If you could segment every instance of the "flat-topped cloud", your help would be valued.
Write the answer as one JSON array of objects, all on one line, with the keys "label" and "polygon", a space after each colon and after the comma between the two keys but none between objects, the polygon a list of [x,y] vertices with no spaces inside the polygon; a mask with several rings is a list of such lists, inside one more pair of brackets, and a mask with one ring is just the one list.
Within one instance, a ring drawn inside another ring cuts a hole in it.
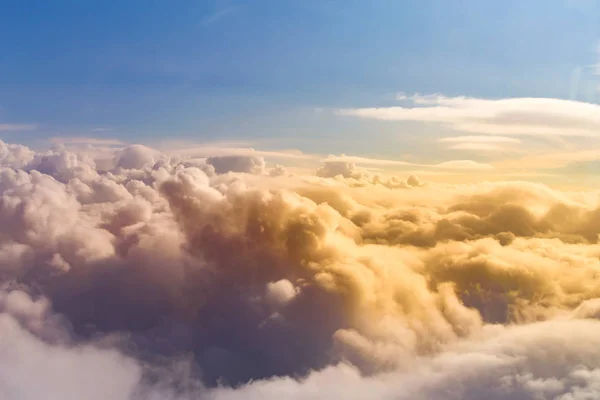
[{"label": "flat-topped cloud", "polygon": [[596,137],[600,136],[600,105],[570,100],[551,98],[526,98],[484,99],[465,97],[448,97],[436,94],[427,96],[417,95],[399,98],[411,104],[404,106],[378,107],[341,109],[336,111],[338,115],[386,121],[414,121],[439,124],[461,132],[496,135],[588,136]]}]

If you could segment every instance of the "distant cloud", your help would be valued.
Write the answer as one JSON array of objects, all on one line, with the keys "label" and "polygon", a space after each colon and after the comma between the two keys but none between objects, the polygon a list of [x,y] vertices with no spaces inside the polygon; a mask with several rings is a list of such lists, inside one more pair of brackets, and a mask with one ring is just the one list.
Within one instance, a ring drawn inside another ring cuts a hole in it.
[{"label": "distant cloud", "polygon": [[447,148],[453,150],[482,151],[504,151],[509,149],[502,146],[503,144],[518,143],[522,142],[519,139],[499,136],[460,136],[456,137],[448,137],[439,139],[438,142],[445,143],[455,143]]},{"label": "distant cloud", "polygon": [[250,155],[227,155],[225,156],[215,156],[207,158],[206,163],[213,166],[216,173],[219,174],[224,174],[230,172],[258,174],[263,174],[265,167],[265,161],[263,157]]},{"label": "distant cloud", "polygon": [[456,137],[447,137],[438,139],[439,142],[462,143],[520,143],[521,140],[514,138],[498,136],[460,136]]},{"label": "distant cloud", "polygon": [[377,165],[415,166],[416,164],[404,161],[396,160],[378,159],[353,156],[348,156],[343,154],[338,156],[331,155],[321,160],[323,162],[341,162],[362,164]]},{"label": "distant cloud", "polygon": [[27,131],[34,130],[38,127],[37,126],[36,124],[0,124],[0,132],[21,131]]},{"label": "distant cloud", "polygon": [[589,150],[581,150],[535,155],[529,155],[515,159],[505,160],[494,164],[499,168],[518,168],[541,169],[553,169],[565,167],[571,164],[583,162],[588,162],[600,160],[600,150],[596,149]]},{"label": "distant cloud", "polygon": [[331,155],[326,158],[321,160],[324,163],[351,163],[367,165],[377,165],[400,166],[427,168],[454,169],[493,169],[491,165],[480,163],[470,160],[453,160],[437,164],[425,164],[413,163],[397,160],[376,159],[363,157],[347,156],[343,154],[339,156],[335,156]]},{"label": "distant cloud", "polygon": [[199,23],[203,26],[207,26],[211,25],[225,17],[238,11],[240,7],[234,6],[229,6],[220,9],[204,17]]},{"label": "distant cloud", "polygon": [[103,145],[108,146],[121,145],[125,145],[126,143],[120,140],[114,139],[103,139],[83,137],[53,137],[48,140],[53,144],[76,145],[92,145],[96,146]]},{"label": "distant cloud", "polygon": [[475,161],[469,160],[454,160],[452,161],[444,162],[433,166],[437,168],[452,169],[476,169],[480,170],[485,169],[493,169],[494,167],[490,165],[481,163]]},{"label": "distant cloud", "polygon": [[408,100],[409,98],[406,93],[402,92],[400,92],[396,94],[396,100],[399,101]]},{"label": "distant cloud", "polygon": [[417,121],[444,125],[457,131],[501,135],[544,135],[567,136],[592,136],[596,137],[600,135],[600,105],[596,104],[552,98],[514,98],[495,100],[461,97],[447,97],[439,94],[423,96],[418,94],[408,98],[414,107],[395,107],[340,109],[337,114],[346,116],[387,121]]},{"label": "distant cloud", "polygon": [[199,145],[182,148],[162,149],[167,154],[176,154],[184,157],[201,158],[205,158],[213,156],[256,156],[267,157],[277,159],[312,159],[316,157],[296,150],[264,151],[256,150],[254,148],[234,147],[223,147],[212,144],[205,146]]},{"label": "distant cloud", "polygon": [[458,143],[447,148],[453,150],[457,150],[480,151],[501,151],[505,149],[500,146],[494,144],[484,143]]}]

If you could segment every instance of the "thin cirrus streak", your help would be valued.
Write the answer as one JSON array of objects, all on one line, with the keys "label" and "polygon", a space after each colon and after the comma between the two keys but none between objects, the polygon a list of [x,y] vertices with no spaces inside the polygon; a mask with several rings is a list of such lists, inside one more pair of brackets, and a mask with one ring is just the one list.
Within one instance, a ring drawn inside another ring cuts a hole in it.
[{"label": "thin cirrus streak", "polygon": [[172,157],[140,145],[98,152],[59,149],[40,152],[0,142],[0,377],[0,393],[7,399],[58,398],[115,399],[364,399],[575,399],[594,398],[600,384],[600,271],[598,234],[599,208],[597,192],[563,192],[538,184],[519,181],[454,185],[381,177],[351,164],[324,161],[314,177],[296,176],[256,155],[216,155],[205,160]]}]

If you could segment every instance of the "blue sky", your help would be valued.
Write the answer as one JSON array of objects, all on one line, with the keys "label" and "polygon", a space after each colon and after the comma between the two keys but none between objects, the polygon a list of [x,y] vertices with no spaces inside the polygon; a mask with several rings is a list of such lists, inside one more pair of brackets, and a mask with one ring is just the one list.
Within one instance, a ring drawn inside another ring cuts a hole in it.
[{"label": "blue sky", "polygon": [[[386,107],[397,104],[396,92],[475,97],[489,99],[532,97],[571,99],[597,103],[599,98],[591,65],[599,61],[594,51],[600,40],[600,3],[595,0],[509,0],[505,1],[389,0],[287,0],[192,0],[54,1],[0,0],[0,124],[36,124],[35,130],[1,130],[0,135],[6,141],[26,143],[55,136],[102,137],[143,143],[166,138],[203,142],[209,141],[244,140],[269,148],[296,148],[306,152],[341,153],[388,157],[428,157],[427,146],[420,137],[435,132],[417,121],[382,122],[375,119],[347,118],[328,111],[340,108]],[[444,134],[444,128],[435,127],[436,135]]]}]

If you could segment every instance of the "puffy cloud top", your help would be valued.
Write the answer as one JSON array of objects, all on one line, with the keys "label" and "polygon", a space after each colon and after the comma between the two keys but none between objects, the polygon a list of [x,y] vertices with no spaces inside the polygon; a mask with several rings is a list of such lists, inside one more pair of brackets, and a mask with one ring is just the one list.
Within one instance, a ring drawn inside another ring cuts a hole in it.
[{"label": "puffy cloud top", "polygon": [[265,163],[264,158],[259,156],[237,155],[228,155],[224,156],[217,156],[209,157],[206,161],[208,164],[213,166],[217,174],[224,174],[230,172],[258,174],[262,173],[265,167]]},{"label": "puffy cloud top", "polygon": [[313,181],[247,175],[264,169],[264,159],[214,157],[208,162],[170,158],[140,145],[120,150],[109,170],[99,169],[93,154],[55,150],[37,154],[24,147],[3,144],[0,174],[0,363],[0,391],[7,400],[48,398],[175,399],[319,398],[380,399],[579,399],[596,398],[600,383],[600,310],[599,211],[596,193],[566,193],[524,182],[483,183],[453,187],[424,184],[412,175],[406,180],[379,177],[348,163],[324,164]]},{"label": "puffy cloud top", "polygon": [[123,149],[117,154],[115,159],[117,167],[127,169],[142,169],[147,166],[152,166],[156,160],[159,153],[154,150],[142,145],[131,145]]}]

